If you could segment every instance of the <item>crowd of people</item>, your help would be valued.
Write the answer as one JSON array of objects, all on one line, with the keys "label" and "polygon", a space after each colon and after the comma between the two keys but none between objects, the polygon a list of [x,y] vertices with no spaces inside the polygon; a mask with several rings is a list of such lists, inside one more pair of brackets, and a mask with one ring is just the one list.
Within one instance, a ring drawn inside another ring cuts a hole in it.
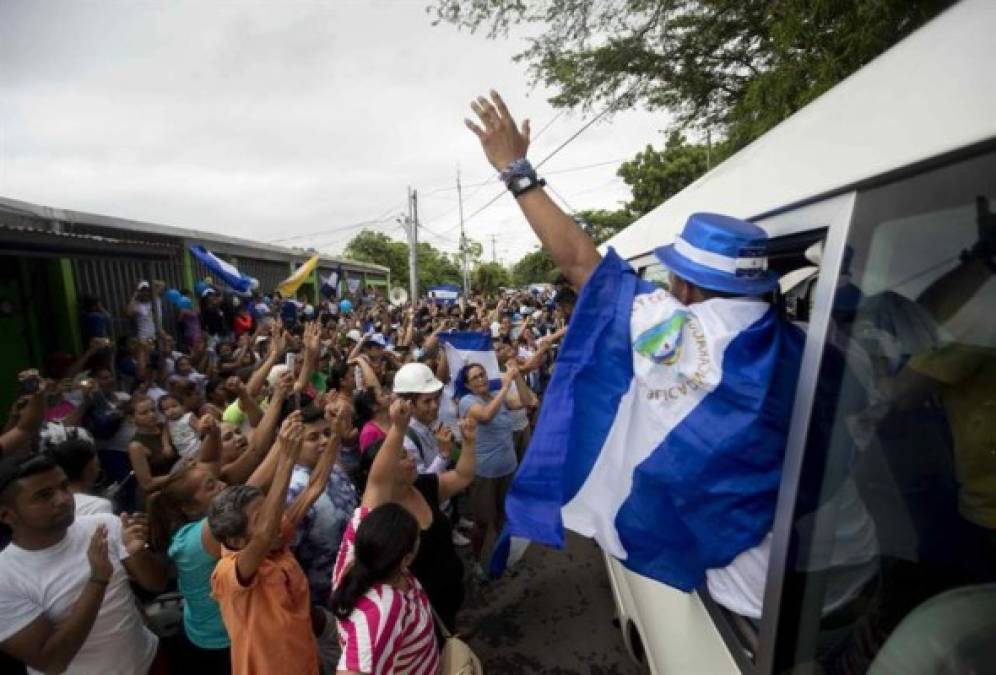
[{"label": "crowd of people", "polygon": [[[394,306],[370,287],[350,298],[240,297],[207,278],[193,291],[168,291],[163,283],[142,281],[118,318],[127,318],[128,335],[113,335],[113,318],[97,298],[84,297],[81,319],[87,349],[76,358],[58,354],[18,377],[19,394],[0,439],[0,512],[4,547],[0,554],[0,647],[10,667],[30,672],[113,673],[349,673],[436,672],[442,635],[459,630],[465,583],[488,583],[485,568],[494,537],[502,526],[505,493],[523,452],[574,298],[573,290],[475,293],[449,305],[426,300]],[[482,364],[469,362],[453,373],[439,336],[451,331],[487,333],[503,370],[494,388]],[[170,292],[200,301],[181,303],[175,322],[164,316],[162,297]],[[169,605],[183,608],[172,623],[151,616]]]}]

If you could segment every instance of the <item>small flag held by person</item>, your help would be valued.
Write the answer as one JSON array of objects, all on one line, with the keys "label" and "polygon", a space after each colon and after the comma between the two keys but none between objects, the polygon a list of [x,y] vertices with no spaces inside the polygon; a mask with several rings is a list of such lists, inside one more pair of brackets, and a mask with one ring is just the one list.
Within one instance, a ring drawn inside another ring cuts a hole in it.
[{"label": "small flag held by person", "polygon": [[611,249],[583,287],[543,403],[536,431],[506,499],[507,522],[491,561],[491,575],[500,575],[520,538],[562,548],[565,527],[591,538],[631,570],[688,592],[704,582],[706,569],[726,566],[740,553],[759,543],[771,528],[803,339],[801,331],[779,317],[776,309],[760,297],[776,288],[778,277],[767,269],[762,231],[754,225],[713,214],[692,215],[677,243],[657,252],[675,276],[721,293],[686,307],[670,293],[638,278],[629,265]]}]

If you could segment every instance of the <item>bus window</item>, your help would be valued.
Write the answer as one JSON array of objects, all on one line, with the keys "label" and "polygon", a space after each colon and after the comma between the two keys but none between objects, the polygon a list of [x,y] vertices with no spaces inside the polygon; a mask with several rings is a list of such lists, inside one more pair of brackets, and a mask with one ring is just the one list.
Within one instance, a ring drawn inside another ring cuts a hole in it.
[{"label": "bus window", "polygon": [[655,261],[644,267],[640,268],[639,273],[640,277],[648,281],[665,290],[670,290],[669,276],[670,272],[662,263]]},{"label": "bus window", "polygon": [[996,311],[996,155],[989,154],[858,193],[813,403],[783,577],[773,672],[876,673],[990,672],[996,658]]}]

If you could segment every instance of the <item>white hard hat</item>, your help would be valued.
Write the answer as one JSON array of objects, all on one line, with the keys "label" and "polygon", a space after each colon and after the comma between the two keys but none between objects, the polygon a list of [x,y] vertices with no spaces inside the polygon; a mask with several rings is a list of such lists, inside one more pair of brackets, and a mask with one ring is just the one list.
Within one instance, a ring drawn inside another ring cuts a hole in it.
[{"label": "white hard hat", "polygon": [[444,387],[443,383],[437,379],[431,369],[423,363],[408,363],[401,367],[394,376],[393,392],[397,394],[426,394],[438,392]]},{"label": "white hard hat", "polygon": [[273,366],[268,374],[266,380],[270,387],[275,387],[282,375],[289,370],[288,366],[284,364],[279,364]]}]

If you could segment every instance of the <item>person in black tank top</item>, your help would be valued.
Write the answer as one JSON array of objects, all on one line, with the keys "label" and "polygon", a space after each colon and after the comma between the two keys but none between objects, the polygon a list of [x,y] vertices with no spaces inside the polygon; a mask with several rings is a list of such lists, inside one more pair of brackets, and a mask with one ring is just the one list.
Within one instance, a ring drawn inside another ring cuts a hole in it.
[{"label": "person in black tank top", "polygon": [[455,628],[456,613],[462,605],[464,597],[463,578],[464,568],[452,542],[452,527],[450,521],[440,509],[439,488],[439,477],[435,474],[420,474],[413,485],[424,497],[432,512],[432,522],[428,529],[420,530],[420,546],[416,557],[410,568],[425,588],[433,606],[443,622],[452,632]]},{"label": "person in black tank top", "polygon": [[425,589],[431,603],[448,629],[454,630],[458,611],[463,601],[463,566],[453,546],[449,521],[438,506],[466,488],[473,482],[476,459],[476,423],[472,420],[461,421],[461,429],[464,441],[459,459],[454,468],[438,475],[417,473],[415,461],[402,446],[411,414],[411,402],[396,399],[390,409],[391,425],[384,440],[370,446],[363,457],[358,475],[358,486],[363,494],[361,506],[370,509],[391,502],[403,505],[421,522],[425,520],[425,506],[432,513],[429,526],[421,529],[419,552],[410,569]]}]

